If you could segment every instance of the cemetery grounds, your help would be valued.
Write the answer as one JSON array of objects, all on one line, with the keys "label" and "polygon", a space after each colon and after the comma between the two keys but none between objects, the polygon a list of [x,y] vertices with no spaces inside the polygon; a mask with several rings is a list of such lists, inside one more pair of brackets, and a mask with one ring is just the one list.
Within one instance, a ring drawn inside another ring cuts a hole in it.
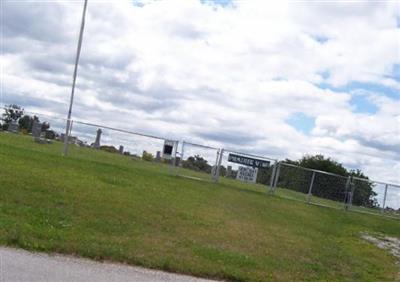
[{"label": "cemetery grounds", "polygon": [[71,146],[69,157],[61,157],[62,144],[58,142],[50,144],[37,144],[28,136],[0,132],[0,244],[37,251],[63,253],[100,260],[114,261],[197,276],[236,281],[399,281],[399,259],[387,250],[378,247],[365,236],[400,238],[400,220],[380,216],[351,212],[314,205],[309,205],[296,200],[296,192],[279,189],[276,195],[269,195],[267,186],[247,184],[223,178],[219,184],[176,176],[170,166],[88,148]]}]

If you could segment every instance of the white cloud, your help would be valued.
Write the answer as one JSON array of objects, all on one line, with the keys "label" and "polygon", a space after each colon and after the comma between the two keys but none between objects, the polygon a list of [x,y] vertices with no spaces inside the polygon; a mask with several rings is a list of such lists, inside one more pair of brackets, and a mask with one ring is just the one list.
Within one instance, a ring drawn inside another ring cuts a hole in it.
[{"label": "white cloud", "polygon": [[[271,156],[296,158],[308,153],[324,153],[354,167],[359,167],[375,178],[399,182],[398,173],[400,158],[399,95],[390,98],[381,93],[369,94],[370,100],[379,108],[375,114],[354,113],[351,103],[352,91],[335,92],[320,86],[321,83],[343,88],[352,81],[373,83],[400,90],[399,78],[393,72],[394,65],[400,64],[400,31],[398,27],[399,8],[397,3],[341,2],[320,3],[276,1],[238,1],[225,7],[193,0],[170,0],[166,1],[141,1],[135,6],[131,1],[103,2],[89,1],[88,13],[78,76],[74,113],[75,117],[114,126],[192,140],[197,142],[234,147]],[[17,102],[25,107],[64,115],[69,99],[71,79],[82,6],[80,2],[23,3],[6,1],[4,5],[4,29],[1,59],[4,71],[2,101]],[[315,127],[309,136],[287,124],[285,120],[298,112],[315,118]]]}]

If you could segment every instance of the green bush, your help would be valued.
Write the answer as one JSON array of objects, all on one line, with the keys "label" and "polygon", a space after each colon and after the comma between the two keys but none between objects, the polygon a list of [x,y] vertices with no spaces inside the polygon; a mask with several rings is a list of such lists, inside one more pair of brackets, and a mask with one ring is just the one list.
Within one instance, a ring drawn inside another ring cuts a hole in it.
[{"label": "green bush", "polygon": [[143,151],[142,159],[146,161],[152,161],[154,160],[154,156],[152,154],[145,151]]},{"label": "green bush", "polygon": [[100,150],[102,150],[112,153],[119,153],[118,148],[117,150],[114,146],[110,146],[105,145],[101,146],[100,145]]}]

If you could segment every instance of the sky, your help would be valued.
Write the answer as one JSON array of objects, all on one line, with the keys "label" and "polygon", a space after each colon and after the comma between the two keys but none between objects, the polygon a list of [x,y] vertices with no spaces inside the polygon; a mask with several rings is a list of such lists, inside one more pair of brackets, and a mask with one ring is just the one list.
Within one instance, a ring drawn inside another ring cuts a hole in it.
[{"label": "sky", "polygon": [[[226,147],[279,159],[296,159],[308,154],[321,154],[339,161],[349,168],[359,168],[373,179],[400,183],[400,1],[206,1],[192,0],[144,1],[101,1],[89,0],[73,110],[73,118],[125,129],[220,147]],[[83,1],[6,1],[1,1],[1,104],[19,104],[27,110],[63,117],[67,115],[74,61],[82,11]]]}]

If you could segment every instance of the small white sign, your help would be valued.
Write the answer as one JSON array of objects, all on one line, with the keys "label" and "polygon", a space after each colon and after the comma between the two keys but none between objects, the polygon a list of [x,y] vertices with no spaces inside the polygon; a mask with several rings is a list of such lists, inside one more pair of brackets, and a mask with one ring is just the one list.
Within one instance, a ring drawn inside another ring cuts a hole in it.
[{"label": "small white sign", "polygon": [[255,183],[256,182],[258,169],[256,168],[249,167],[239,166],[237,175],[237,179],[246,182],[251,182]]},{"label": "small white sign", "polygon": [[170,140],[165,140],[163,148],[163,158],[168,160],[171,159],[175,142]]}]

